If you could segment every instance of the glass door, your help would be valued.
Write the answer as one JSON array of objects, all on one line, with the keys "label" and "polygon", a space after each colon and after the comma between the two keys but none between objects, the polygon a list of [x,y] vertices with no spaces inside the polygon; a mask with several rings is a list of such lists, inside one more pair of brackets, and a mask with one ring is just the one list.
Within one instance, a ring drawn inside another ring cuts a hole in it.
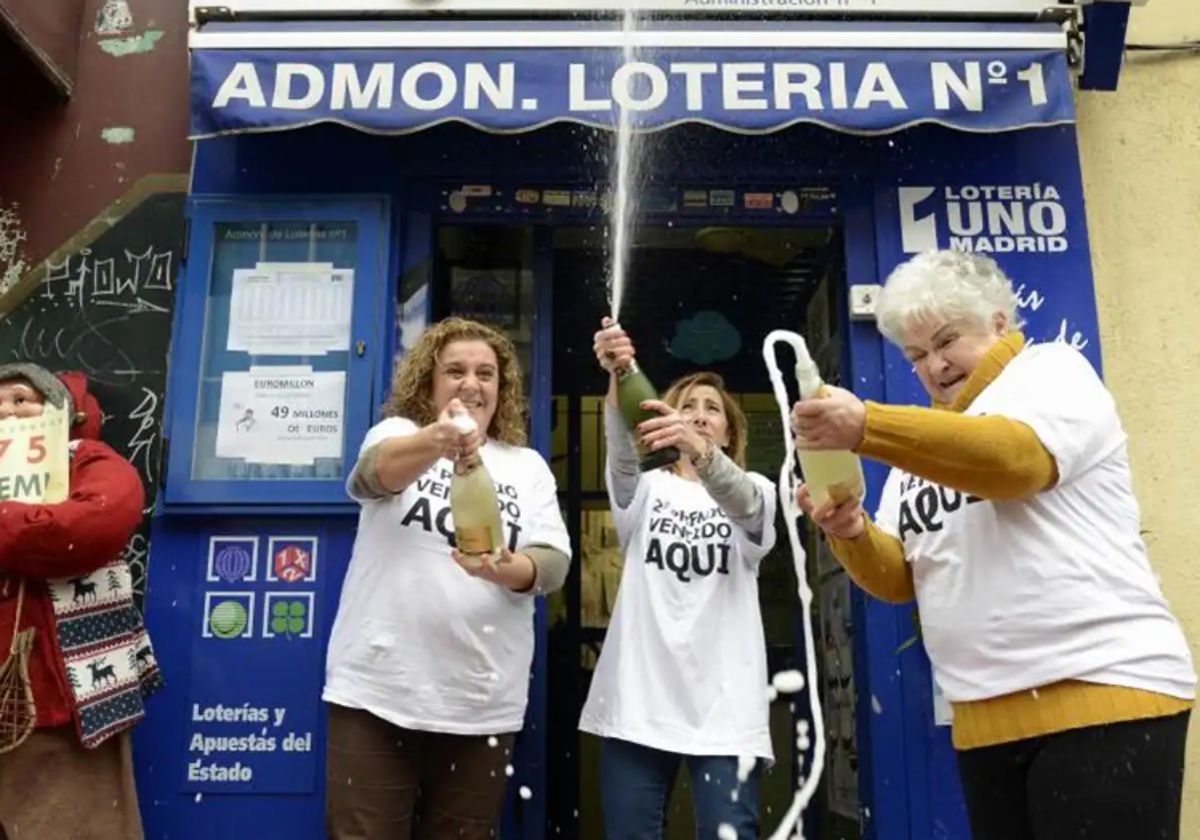
[{"label": "glass door", "polygon": [[[785,227],[646,225],[637,229],[621,320],[637,344],[642,365],[660,391],[681,375],[699,370],[716,370],[740,401],[750,423],[748,468],[775,480],[784,456],[779,414],[759,348],[772,329],[789,329],[806,335],[830,381],[837,381],[843,352],[837,305],[844,285],[841,231],[835,226]],[[608,385],[592,354],[592,335],[608,310],[606,243],[603,228],[578,226],[553,229],[552,273],[557,291],[554,302],[552,462],[578,552],[568,587],[550,600],[549,835],[601,840],[598,740],[577,733],[578,718],[615,604],[624,563],[604,488],[603,395]],[[827,565],[809,575],[812,589],[831,600],[818,619],[818,656],[832,664],[836,689],[822,690],[827,719],[837,720],[824,791],[806,818],[806,836],[840,840],[858,837],[853,721],[853,684],[843,683],[850,668],[841,582]],[[795,573],[781,516],[776,547],[763,562],[759,586],[770,673],[804,667]],[[759,797],[764,837],[773,831],[791,801],[799,768],[795,724],[810,713],[795,697],[782,696],[772,705],[771,720],[777,763],[763,778]],[[687,773],[681,773],[668,809],[669,839],[695,837]],[[809,537],[809,556],[819,553],[819,546]]]},{"label": "glass door", "polygon": [[[549,458],[550,423],[549,398],[550,369],[549,364],[550,319],[547,315],[550,290],[543,243],[547,229],[525,224],[444,222],[435,225],[433,232],[434,252],[431,292],[432,319],[456,316],[490,324],[505,333],[515,346],[523,375],[524,392],[529,406],[529,445]],[[543,839],[546,821],[546,665],[546,603],[539,598],[535,629],[537,640],[526,723],[517,740],[512,765],[508,805],[501,828],[502,838]],[[522,788],[530,790],[529,798],[517,795]]]}]

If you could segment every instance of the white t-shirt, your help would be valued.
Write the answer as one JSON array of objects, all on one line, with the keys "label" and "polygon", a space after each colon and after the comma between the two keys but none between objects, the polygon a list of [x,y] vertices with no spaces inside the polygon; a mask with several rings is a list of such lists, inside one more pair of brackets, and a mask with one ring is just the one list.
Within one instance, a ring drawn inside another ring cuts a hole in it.
[{"label": "white t-shirt", "polygon": [[1112,397],[1086,358],[1068,345],[1047,342],[1024,349],[974,401],[965,415],[1001,415],[1027,424],[1056,459],[1060,479],[1055,487],[1022,501],[986,502],[893,469],[885,486],[876,521],[882,530],[902,540],[913,574],[923,636],[937,681],[949,700],[962,702],[996,697],[1068,679],[1138,688],[1186,699],[1195,697],[1196,675],[1188,645],[1160,590],[1140,535],[1140,510],[1132,489],[1126,437]]},{"label": "white t-shirt", "polygon": [[758,543],[728,519],[700,483],[684,480],[666,469],[641,475],[632,502],[622,510],[614,501],[611,509],[626,558],[616,605],[581,719],[580,730],[679,754],[710,756],[752,755],[772,762],[765,639],[758,598],[758,566],[775,542],[776,489],[764,476],[749,473],[763,491],[765,528]]},{"label": "white t-shirt", "polygon": [[[442,458],[400,494],[376,500],[363,498],[357,536],[329,646],[323,699],[334,704],[365,710],[395,725],[416,730],[471,735],[515,732],[523,726],[534,645],[534,598],[470,576],[452,559],[450,540],[454,529],[448,497],[453,463]],[[481,450],[482,459],[498,488],[510,548],[514,551],[532,543],[547,544],[570,555],[571,546],[558,504],[555,478],[543,458],[533,450],[490,441]],[[360,452],[386,439],[411,435],[418,427],[408,419],[388,418],[369,430]]]}]

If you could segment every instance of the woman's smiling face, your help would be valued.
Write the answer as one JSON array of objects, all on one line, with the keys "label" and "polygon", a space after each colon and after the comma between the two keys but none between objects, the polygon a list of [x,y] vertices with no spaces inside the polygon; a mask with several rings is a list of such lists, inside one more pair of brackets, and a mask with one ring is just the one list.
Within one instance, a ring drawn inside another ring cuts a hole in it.
[{"label": "woman's smiling face", "polygon": [[459,399],[483,432],[489,429],[497,407],[500,382],[499,365],[496,353],[485,340],[461,340],[448,343],[441,350],[434,370],[432,396],[435,410],[439,415],[453,398]]}]

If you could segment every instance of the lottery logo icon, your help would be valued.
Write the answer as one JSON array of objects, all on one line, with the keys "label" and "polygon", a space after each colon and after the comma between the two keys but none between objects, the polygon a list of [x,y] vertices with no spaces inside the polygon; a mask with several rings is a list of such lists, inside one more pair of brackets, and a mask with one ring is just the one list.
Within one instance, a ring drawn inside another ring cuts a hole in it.
[{"label": "lottery logo icon", "polygon": [[275,575],[278,579],[286,583],[294,583],[305,580],[312,574],[312,556],[310,552],[303,549],[296,545],[288,545],[276,552],[273,559]]},{"label": "lottery logo icon", "polygon": [[230,544],[219,550],[214,560],[214,570],[219,578],[227,582],[235,582],[248,576],[252,570],[253,564],[253,559],[250,553],[242,546],[235,544]]},{"label": "lottery logo icon", "polygon": [[243,634],[248,624],[248,615],[244,605],[235,600],[227,600],[219,603],[215,606],[210,614],[210,627],[214,635],[222,639],[228,639],[235,638]]}]

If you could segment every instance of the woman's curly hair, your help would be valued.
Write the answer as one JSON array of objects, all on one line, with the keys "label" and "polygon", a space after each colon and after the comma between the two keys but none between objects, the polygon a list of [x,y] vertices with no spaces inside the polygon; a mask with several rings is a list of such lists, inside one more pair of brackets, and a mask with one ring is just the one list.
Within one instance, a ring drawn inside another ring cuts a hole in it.
[{"label": "woman's curly hair", "polygon": [[748,422],[745,414],[739,403],[727,392],[723,377],[714,372],[702,371],[687,375],[673,382],[664,395],[662,401],[678,411],[692,390],[699,386],[708,386],[714,388],[720,396],[724,409],[728,426],[728,443],[723,449],[727,456],[742,468],[746,469],[746,458],[748,435]]},{"label": "woman's curly hair", "polygon": [[487,433],[488,438],[510,445],[519,446],[526,444],[526,406],[521,369],[513,343],[502,333],[489,325],[452,316],[439,322],[425,331],[415,346],[404,356],[392,386],[392,396],[384,411],[384,416],[403,417],[423,426],[436,421],[438,414],[432,400],[434,372],[441,352],[448,344],[459,341],[482,341],[487,343],[496,354],[499,370],[498,403]]}]

